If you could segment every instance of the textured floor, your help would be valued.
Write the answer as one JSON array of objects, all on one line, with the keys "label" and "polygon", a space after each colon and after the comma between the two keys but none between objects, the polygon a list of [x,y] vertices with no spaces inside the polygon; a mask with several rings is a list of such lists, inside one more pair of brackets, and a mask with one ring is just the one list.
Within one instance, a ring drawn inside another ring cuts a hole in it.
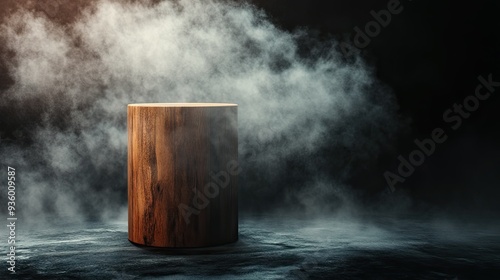
[{"label": "textured floor", "polygon": [[[127,239],[127,222],[81,224],[77,225],[60,225],[42,230],[18,231],[18,273],[15,279],[319,279],[500,279],[500,227],[471,225],[464,227],[437,221],[431,223],[414,220],[372,219],[368,222],[357,222],[347,219],[294,219],[282,217],[247,218],[241,217],[240,222],[240,240],[235,244],[215,248],[165,251],[144,249],[132,245]],[[7,274],[7,279],[14,278]]]}]

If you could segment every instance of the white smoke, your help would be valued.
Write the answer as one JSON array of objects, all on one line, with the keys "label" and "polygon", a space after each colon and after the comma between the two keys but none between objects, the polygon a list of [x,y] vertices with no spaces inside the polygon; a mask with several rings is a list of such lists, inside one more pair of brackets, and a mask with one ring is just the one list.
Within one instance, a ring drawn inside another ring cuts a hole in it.
[{"label": "white smoke", "polygon": [[[338,174],[318,174],[322,161],[318,156],[325,147],[340,147],[348,152],[348,158],[333,159],[348,171],[349,162],[374,159],[395,130],[394,116],[397,109],[390,93],[381,91],[370,70],[360,60],[347,64],[333,46],[303,54],[299,52],[299,39],[307,38],[307,32],[291,33],[279,29],[268,20],[263,12],[247,4],[234,4],[211,1],[180,0],[175,2],[164,1],[156,5],[130,4],[102,1],[71,25],[63,26],[38,15],[26,11],[15,14],[1,29],[7,48],[15,54],[9,62],[9,69],[14,85],[2,94],[1,107],[12,106],[18,108],[16,118],[36,127],[28,131],[31,143],[2,145],[2,162],[17,166],[22,184],[22,213],[39,220],[41,213],[49,213],[49,217],[100,218],[116,214],[126,205],[126,104],[143,102],[230,102],[239,104],[240,153],[244,172],[250,170],[252,174],[244,174],[240,191],[256,202],[276,193],[276,188],[284,188],[272,184],[263,186],[261,182],[272,182],[287,172],[285,162],[289,160],[303,161],[307,174],[312,173],[317,177],[336,177]],[[300,190],[296,194],[308,193],[305,206],[315,207],[315,192]],[[322,183],[321,190],[336,186]],[[261,190],[257,195],[253,188]]]}]

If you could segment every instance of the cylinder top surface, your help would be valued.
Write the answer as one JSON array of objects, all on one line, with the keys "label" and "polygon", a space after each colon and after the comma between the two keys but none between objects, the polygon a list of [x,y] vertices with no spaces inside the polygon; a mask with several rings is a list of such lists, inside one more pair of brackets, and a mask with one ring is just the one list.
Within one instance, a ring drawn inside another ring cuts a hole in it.
[{"label": "cylinder top surface", "polygon": [[134,107],[231,107],[238,106],[237,104],[229,103],[141,103],[137,104],[130,104],[127,106]]}]

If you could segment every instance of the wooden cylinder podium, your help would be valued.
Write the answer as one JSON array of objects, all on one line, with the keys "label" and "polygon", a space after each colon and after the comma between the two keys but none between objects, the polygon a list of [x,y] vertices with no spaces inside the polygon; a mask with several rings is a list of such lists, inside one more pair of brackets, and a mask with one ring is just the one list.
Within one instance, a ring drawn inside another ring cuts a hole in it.
[{"label": "wooden cylinder podium", "polygon": [[212,246],[235,242],[238,238],[238,209],[237,180],[240,170],[238,163],[237,105],[218,103],[154,103],[150,104],[128,104],[128,226],[129,240],[135,244],[156,247],[187,248]]}]

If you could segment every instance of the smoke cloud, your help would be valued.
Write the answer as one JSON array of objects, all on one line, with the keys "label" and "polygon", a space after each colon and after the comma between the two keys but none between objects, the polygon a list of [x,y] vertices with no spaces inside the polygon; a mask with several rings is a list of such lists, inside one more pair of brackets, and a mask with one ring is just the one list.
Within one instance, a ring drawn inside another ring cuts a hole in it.
[{"label": "smoke cloud", "polygon": [[15,13],[1,28],[2,39],[13,56],[5,58],[13,85],[1,93],[0,105],[3,114],[9,113],[12,122],[17,123],[16,139],[1,139],[2,165],[10,165],[18,169],[20,214],[37,221],[52,220],[56,218],[87,219],[103,219],[114,218],[126,209],[126,158],[127,154],[126,105],[130,103],[153,102],[229,102],[239,104],[240,161],[243,169],[240,179],[240,197],[246,210],[275,209],[279,207],[291,207],[315,212],[332,211],[343,205],[352,205],[352,196],[343,182],[354,164],[376,161],[381,150],[389,146],[397,129],[397,107],[391,93],[377,82],[371,69],[359,59],[347,63],[336,49],[335,42],[319,43],[311,48],[307,30],[291,32],[281,30],[270,22],[265,13],[250,5],[215,1],[174,1],[164,1],[154,5],[100,1],[71,24],[61,25],[43,16],[26,11]]}]

